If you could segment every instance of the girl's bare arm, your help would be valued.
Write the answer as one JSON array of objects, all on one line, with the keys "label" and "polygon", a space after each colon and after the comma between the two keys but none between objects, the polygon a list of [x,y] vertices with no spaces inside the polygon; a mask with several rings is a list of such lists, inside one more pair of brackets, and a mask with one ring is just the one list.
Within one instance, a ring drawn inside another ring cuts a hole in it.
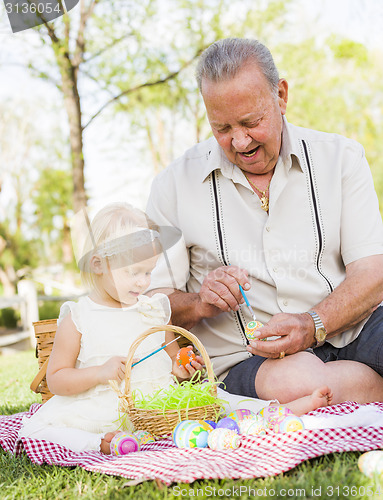
[{"label": "girl's bare arm", "polygon": [[81,393],[99,384],[107,384],[109,380],[122,380],[125,372],[125,358],[117,356],[110,359],[103,365],[79,369],[75,368],[76,361],[80,350],[81,335],[77,330],[70,314],[63,319],[57,330],[47,369],[47,382],[50,390],[53,394],[69,396]]}]

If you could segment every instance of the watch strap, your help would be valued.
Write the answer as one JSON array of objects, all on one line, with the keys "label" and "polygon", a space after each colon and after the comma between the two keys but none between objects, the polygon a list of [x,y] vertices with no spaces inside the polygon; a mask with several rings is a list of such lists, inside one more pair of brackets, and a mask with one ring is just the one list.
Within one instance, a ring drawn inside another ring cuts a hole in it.
[{"label": "watch strap", "polygon": [[306,312],[312,317],[315,327],[314,339],[315,337],[314,345],[313,343],[312,347],[319,347],[323,345],[325,343],[326,339],[326,333],[325,333],[325,337],[324,340],[318,340],[317,333],[319,329],[323,330],[324,332],[327,332],[326,331],[323,323],[318,314],[314,311],[311,310]]}]

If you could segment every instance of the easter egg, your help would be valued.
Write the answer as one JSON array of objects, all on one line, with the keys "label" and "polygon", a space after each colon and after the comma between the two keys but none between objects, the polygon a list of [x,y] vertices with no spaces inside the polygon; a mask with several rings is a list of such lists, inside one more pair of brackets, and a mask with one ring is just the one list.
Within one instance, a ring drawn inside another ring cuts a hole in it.
[{"label": "easter egg", "polygon": [[179,366],[185,366],[192,361],[196,359],[196,357],[191,346],[187,347],[185,347],[180,349],[177,354],[176,357],[177,362]]},{"label": "easter egg", "polygon": [[140,451],[140,445],[138,439],[132,434],[124,432],[118,432],[112,439],[110,445],[111,454],[118,456],[127,454],[133,452]]},{"label": "easter egg", "polygon": [[187,426],[187,424],[195,423],[195,421],[193,420],[186,420],[179,422],[175,427],[172,433],[172,438],[175,443],[176,437],[176,435],[183,429]]},{"label": "easter egg", "polygon": [[300,430],[304,430],[305,427],[302,419],[297,416],[293,415],[281,415],[274,421],[273,431],[277,433],[281,433],[292,432]]},{"label": "easter egg", "polygon": [[224,428],[229,429],[237,433],[238,435],[239,431],[239,427],[236,421],[231,418],[227,417],[225,417],[218,421],[216,428],[216,429],[220,428]]},{"label": "easter egg", "polygon": [[140,446],[150,443],[155,442],[155,440],[154,438],[149,432],[141,430],[138,430],[133,433],[136,438],[138,439]]},{"label": "easter egg", "polygon": [[225,428],[217,428],[209,433],[208,440],[208,445],[211,449],[219,451],[238,448],[240,444],[240,436],[235,432],[229,429]]},{"label": "easter egg", "polygon": [[173,440],[177,447],[182,448],[193,448],[197,447],[202,448],[206,447],[209,433],[201,424],[196,421],[187,420],[179,423],[175,428],[173,432]]},{"label": "easter egg", "polygon": [[383,474],[383,450],[373,450],[375,451],[370,451],[363,454],[359,457],[358,462],[358,466],[361,472],[369,477],[380,476]]},{"label": "easter egg", "polygon": [[293,415],[292,411],[286,407],[282,406],[275,406],[271,405],[261,409],[257,414],[264,418],[266,424],[269,429],[273,429],[274,424],[277,418],[281,416],[289,415]]},{"label": "easter egg", "polygon": [[216,428],[217,424],[217,423],[211,420],[205,420],[206,423],[210,425],[213,429]]},{"label": "easter egg", "polygon": [[245,330],[245,334],[248,340],[252,340],[255,338],[256,334],[256,330],[261,327],[264,326],[261,322],[257,321],[251,321],[246,325]]},{"label": "easter egg", "polygon": [[227,415],[228,417],[234,420],[239,424],[239,422],[247,418],[255,416],[255,413],[248,409],[238,409],[234,411]]},{"label": "easter egg", "polygon": [[[209,432],[214,428],[216,428],[212,426],[209,421],[201,420],[196,421],[206,430]],[[212,423],[216,425],[214,422]]]},{"label": "easter egg", "polygon": [[253,417],[249,417],[239,422],[239,426],[240,434],[245,435],[266,435],[267,426],[264,421],[263,417],[259,416],[258,414]]}]

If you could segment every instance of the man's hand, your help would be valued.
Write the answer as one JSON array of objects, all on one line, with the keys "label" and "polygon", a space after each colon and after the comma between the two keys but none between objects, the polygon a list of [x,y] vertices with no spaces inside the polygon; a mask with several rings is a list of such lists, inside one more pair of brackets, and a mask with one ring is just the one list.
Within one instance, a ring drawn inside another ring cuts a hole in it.
[{"label": "man's hand", "polygon": [[208,274],[204,280],[199,293],[200,302],[197,306],[199,314],[201,318],[212,317],[216,316],[222,312],[237,311],[244,300],[239,289],[240,284],[244,290],[248,290],[250,286],[248,279],[248,275],[246,271],[236,266],[221,266]]},{"label": "man's hand", "polygon": [[[253,354],[269,358],[278,358],[281,352],[288,354],[293,354],[297,352],[305,350],[313,344],[315,328],[312,318],[307,314],[293,314],[282,313],[274,315],[267,324],[256,331],[259,335],[259,340],[251,340],[247,350]],[[279,335],[279,339],[267,341],[262,341],[262,339]]]}]

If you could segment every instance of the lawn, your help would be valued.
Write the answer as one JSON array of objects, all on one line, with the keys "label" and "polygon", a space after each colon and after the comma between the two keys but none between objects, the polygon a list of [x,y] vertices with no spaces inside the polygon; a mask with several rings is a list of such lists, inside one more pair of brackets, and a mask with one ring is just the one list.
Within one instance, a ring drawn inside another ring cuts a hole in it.
[{"label": "lawn", "polygon": [[[289,472],[273,477],[251,480],[197,481],[191,484],[175,484],[169,487],[157,482],[147,482],[134,486],[127,486],[127,478],[109,476],[85,471],[79,467],[68,468],[52,466],[39,466],[32,464],[25,455],[18,458],[11,456],[0,448],[0,498],[12,500],[57,499],[113,499],[122,498],[131,499],[215,498],[321,498],[325,499],[350,498],[356,499],[371,498],[383,498],[383,485],[362,475],[357,466],[357,460],[361,453],[350,453],[332,454],[305,462]],[[0,356],[0,414],[10,414],[27,410],[32,402],[40,402],[39,397],[30,391],[29,385],[37,369],[37,362],[32,351],[5,356]]]}]

